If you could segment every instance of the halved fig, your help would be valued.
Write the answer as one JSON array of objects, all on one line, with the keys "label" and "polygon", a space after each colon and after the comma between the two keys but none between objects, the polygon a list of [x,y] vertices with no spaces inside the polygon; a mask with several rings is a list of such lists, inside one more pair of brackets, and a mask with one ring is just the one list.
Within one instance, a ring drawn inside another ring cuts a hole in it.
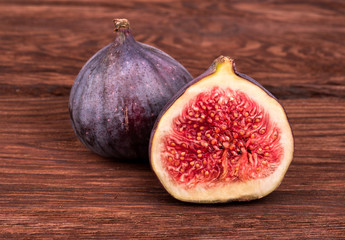
[{"label": "halved fig", "polygon": [[274,96],[253,79],[243,74],[236,72],[234,61],[228,57],[219,56],[206,72],[186,85],[165,107],[160,114],[151,133],[150,150],[150,156],[151,166],[166,190],[174,197],[182,201],[204,203],[253,200],[263,197],[275,190],[281,182],[293,158],[294,145],[292,132],[284,109]]}]

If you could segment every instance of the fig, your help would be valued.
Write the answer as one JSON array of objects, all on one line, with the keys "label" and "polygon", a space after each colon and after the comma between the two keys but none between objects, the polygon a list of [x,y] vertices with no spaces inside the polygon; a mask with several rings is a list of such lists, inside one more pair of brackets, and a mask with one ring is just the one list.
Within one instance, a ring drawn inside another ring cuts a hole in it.
[{"label": "fig", "polygon": [[210,203],[234,201],[247,201],[262,198],[276,189],[281,182],[293,158],[294,142],[291,128],[285,110],[275,97],[255,80],[243,74],[236,72],[234,61],[228,57],[220,56],[213,63],[207,71],[183,87],[162,110],[152,130],[149,149],[151,166],[163,186],[172,196],[181,201],[201,203]]},{"label": "fig", "polygon": [[172,96],[184,85],[189,81],[193,79],[189,72],[179,63],[170,56],[157,48],[138,42],[132,37],[128,19],[114,19],[116,36],[114,41],[100,50],[86,62],[75,79],[70,93],[69,110],[73,128],[77,136],[82,143],[94,152],[102,156],[126,160],[137,159],[144,159],[148,161],[148,148],[151,129],[160,111]]}]

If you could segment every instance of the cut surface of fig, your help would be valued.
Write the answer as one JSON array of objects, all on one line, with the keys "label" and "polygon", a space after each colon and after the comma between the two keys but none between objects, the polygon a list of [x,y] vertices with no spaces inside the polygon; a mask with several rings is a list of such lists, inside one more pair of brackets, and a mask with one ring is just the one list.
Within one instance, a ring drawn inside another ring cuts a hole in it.
[{"label": "cut surface of fig", "polygon": [[292,159],[293,151],[293,139],[290,126],[283,108],[273,96],[254,80],[236,72],[233,61],[227,57],[219,57],[206,72],[179,92],[160,114],[151,136],[150,155],[152,168],[165,188],[171,195],[180,200],[192,202],[223,202],[235,200],[248,200],[260,198],[272,192],[280,183]]}]

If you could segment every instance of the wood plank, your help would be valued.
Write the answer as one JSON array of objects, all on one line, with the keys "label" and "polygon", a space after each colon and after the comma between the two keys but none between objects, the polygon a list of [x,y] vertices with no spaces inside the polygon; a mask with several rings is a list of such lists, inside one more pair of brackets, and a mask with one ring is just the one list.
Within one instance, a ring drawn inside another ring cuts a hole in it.
[{"label": "wood plank", "polygon": [[[345,54],[345,2],[340,0],[266,1],[146,0],[115,1],[111,0],[2,0],[0,4],[0,233],[0,239],[229,239],[233,237],[241,239],[343,239],[345,231]],[[204,71],[218,55],[228,55],[236,59],[238,70],[256,79],[278,97],[285,107],[295,136],[295,150],[294,159],[282,183],[276,191],[262,199],[250,202],[209,205],[190,204],[177,201],[164,190],[153,173],[147,160],[133,163],[102,158],[92,153],[79,142],[72,130],[67,107],[70,88],[81,67],[94,53],[114,39],[112,18],[125,17],[130,20],[134,36],[139,41],[158,47],[178,60],[196,77]]]},{"label": "wood plank", "polygon": [[91,153],[77,140],[69,123],[66,96],[43,98],[0,98],[0,139],[7,139],[0,144],[0,233],[2,238],[49,237],[60,237],[81,238],[93,235],[102,238],[163,238],[215,239],[227,236],[241,237],[253,235],[257,238],[330,238],[341,237],[345,229],[344,201],[345,193],[344,185],[345,173],[345,103],[338,99],[289,100],[282,101],[290,118],[296,141],[295,158],[282,184],[275,192],[261,200],[248,203],[234,203],[218,205],[199,205],[182,203],[175,200],[162,188],[150,168],[148,162],[129,163],[102,158]]},{"label": "wood plank", "polygon": [[[193,76],[201,74],[218,55],[229,55],[236,59],[239,71],[249,74],[265,85],[275,89],[291,86],[290,93],[309,90],[334,95],[334,91],[343,96],[345,79],[343,73],[345,54],[343,45],[345,22],[345,4],[340,1],[306,1],[302,3],[289,1],[277,3],[266,1],[254,1],[250,4],[237,1],[230,3],[223,1],[212,2],[184,1],[130,1],[122,2],[104,1],[96,2],[83,0],[77,1],[31,1],[2,1],[0,9],[0,33],[2,37],[0,64],[3,73],[0,77],[0,83],[18,86],[36,84],[44,84],[70,86],[81,67],[95,52],[114,39],[112,19],[116,17],[127,17],[132,23],[133,32],[137,40],[160,48],[173,56],[189,69]],[[19,22],[17,16],[21,16]]]}]

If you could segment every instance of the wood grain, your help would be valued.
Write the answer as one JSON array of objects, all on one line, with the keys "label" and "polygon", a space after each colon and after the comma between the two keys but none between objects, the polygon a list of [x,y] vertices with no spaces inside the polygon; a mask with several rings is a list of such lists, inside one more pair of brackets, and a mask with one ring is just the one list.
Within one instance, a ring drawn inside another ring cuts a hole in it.
[{"label": "wood grain", "polygon": [[[0,231],[0,239],[228,239],[234,237],[242,239],[342,239],[345,232],[345,112],[345,2],[333,0],[299,1],[195,1],[150,0],[122,1],[60,0],[2,0],[0,4]],[[294,159],[281,186],[269,196],[253,202],[206,205],[186,204],[173,199],[161,186],[151,170],[147,161],[130,163],[103,158],[89,152],[76,138],[70,124],[67,105],[70,88],[79,70],[88,58],[114,38],[111,20],[116,17],[129,18],[136,39],[164,50],[178,60],[195,76],[201,74],[219,54],[228,55],[236,59],[238,70],[253,77],[274,93],[284,105],[294,131],[295,141]]]}]

